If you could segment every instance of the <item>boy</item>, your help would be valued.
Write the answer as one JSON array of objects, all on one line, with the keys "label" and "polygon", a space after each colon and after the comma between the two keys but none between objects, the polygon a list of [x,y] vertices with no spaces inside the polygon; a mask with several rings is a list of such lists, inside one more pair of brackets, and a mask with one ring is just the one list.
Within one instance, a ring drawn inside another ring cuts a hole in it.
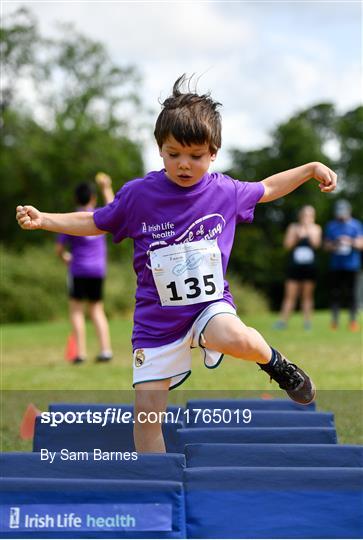
[{"label": "boy", "polygon": [[173,93],[164,103],[155,127],[155,136],[165,168],[125,184],[117,194],[114,202],[94,213],[46,214],[30,206],[17,207],[17,220],[23,229],[43,229],[77,235],[96,235],[111,232],[116,243],[129,236],[135,240],[134,268],[137,275],[137,286],[133,333],[135,404],[135,447],[140,452],[165,452],[165,447],[160,424],[139,423],[138,412],[165,411],[168,390],[182,383],[190,374],[190,347],[201,347],[206,367],[212,368],[218,365],[224,354],[255,362],[296,401],[308,404],[316,397],[314,385],[305,373],[269,346],[257,331],[244,325],[237,316],[228,285],[224,278],[233,241],[235,227],[238,222],[252,222],[256,202],[268,202],[288,194],[310,178],[318,179],[321,192],[332,192],[336,185],[336,174],[321,163],[311,163],[274,175],[260,182],[240,182],[221,174],[209,174],[208,169],[221,145],[221,120],[217,104],[207,95],[180,92],[186,76],[181,76],[174,85]]},{"label": "boy", "polygon": [[[84,307],[84,302],[87,301],[89,306],[89,315],[95,327],[101,353],[96,358],[96,362],[109,362],[112,358],[108,321],[103,308],[103,284],[106,271],[106,242],[104,236],[71,236],[64,233],[57,236],[56,253],[69,268],[68,284],[69,288],[69,310],[71,323],[77,347],[77,356],[71,360],[74,366],[84,362],[86,358],[86,341]],[[96,186],[92,183],[85,182],[78,185],[75,190],[75,200],[78,212],[94,212],[97,200]],[[111,178],[103,173],[97,173],[96,181],[101,191],[105,204],[111,203],[114,198]]]}]

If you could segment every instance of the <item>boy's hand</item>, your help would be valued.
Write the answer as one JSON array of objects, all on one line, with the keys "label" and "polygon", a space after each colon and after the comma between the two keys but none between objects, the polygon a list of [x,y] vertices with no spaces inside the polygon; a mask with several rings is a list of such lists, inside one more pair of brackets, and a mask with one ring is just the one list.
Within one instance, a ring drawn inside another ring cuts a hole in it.
[{"label": "boy's hand", "polygon": [[36,209],[35,207],[31,206],[18,206],[16,209],[16,218],[20,227],[26,230],[36,230],[42,228],[42,216],[41,212]]},{"label": "boy's hand", "polygon": [[320,162],[316,162],[313,166],[313,176],[319,183],[319,187],[322,192],[328,193],[334,191],[336,187],[337,183],[337,177],[336,173],[326,166]]},{"label": "boy's hand", "polygon": [[101,172],[100,172],[96,174],[95,178],[96,182],[101,189],[111,187],[112,183],[112,180],[110,176],[105,173]]}]

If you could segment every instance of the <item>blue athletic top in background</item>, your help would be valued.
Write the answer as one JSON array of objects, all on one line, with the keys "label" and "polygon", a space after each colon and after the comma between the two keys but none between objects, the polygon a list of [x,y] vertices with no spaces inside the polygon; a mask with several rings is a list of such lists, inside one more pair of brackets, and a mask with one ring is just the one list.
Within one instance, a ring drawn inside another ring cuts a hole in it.
[{"label": "blue athletic top in background", "polygon": [[[363,235],[363,225],[358,219],[351,218],[346,221],[336,220],[330,221],[327,225],[325,231],[325,240],[336,241],[342,236],[347,236],[351,238],[356,238]],[[337,247],[336,251],[332,252],[330,260],[330,270],[341,270],[358,271],[361,266],[360,251],[350,246],[343,247]]]}]

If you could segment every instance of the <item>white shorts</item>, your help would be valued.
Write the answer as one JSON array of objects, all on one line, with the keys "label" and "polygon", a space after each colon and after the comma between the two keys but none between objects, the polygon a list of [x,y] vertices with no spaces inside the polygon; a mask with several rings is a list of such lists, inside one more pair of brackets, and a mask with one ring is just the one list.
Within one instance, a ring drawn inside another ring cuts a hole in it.
[{"label": "white shorts", "polygon": [[220,352],[210,350],[203,347],[200,342],[200,337],[209,321],[216,315],[224,313],[228,313],[236,315],[236,311],[229,303],[221,301],[211,304],[201,313],[185,336],[169,344],[158,347],[137,349],[133,353],[133,386],[139,383],[171,378],[169,390],[182,384],[191,373],[191,348],[199,348],[204,360],[204,363],[207,368],[216,368],[224,357]]}]

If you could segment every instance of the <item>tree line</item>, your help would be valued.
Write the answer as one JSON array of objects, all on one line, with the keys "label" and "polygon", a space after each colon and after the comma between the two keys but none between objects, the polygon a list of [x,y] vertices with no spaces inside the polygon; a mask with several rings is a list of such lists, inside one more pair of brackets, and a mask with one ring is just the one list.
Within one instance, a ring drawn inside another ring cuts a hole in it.
[{"label": "tree line", "polygon": [[132,135],[138,128],[135,119],[141,104],[139,93],[140,76],[135,66],[118,66],[112,62],[104,45],[82,35],[71,26],[65,24],[61,28],[60,37],[44,38],[40,33],[37,22],[28,9],[20,9],[3,22],[1,30],[1,45],[3,64],[3,88],[1,104],[2,120],[2,136],[0,148],[0,163],[2,174],[0,205],[0,225],[5,243],[18,248],[29,242],[38,242],[50,237],[45,233],[24,236],[14,225],[14,207],[20,201],[37,204],[41,208],[51,212],[69,211],[73,206],[73,190],[76,183],[93,179],[97,171],[104,170],[117,179],[120,184],[143,173],[142,147],[139,141]]},{"label": "tree line", "polygon": [[[258,288],[264,290],[271,300],[272,307],[277,308],[281,297],[282,284],[284,280],[287,255],[282,246],[283,236],[288,224],[297,220],[298,209],[308,204],[316,208],[317,220],[323,227],[333,216],[333,208],[336,198],[345,198],[351,202],[354,216],[363,219],[363,192],[361,183],[363,155],[363,106],[340,114],[332,103],[319,103],[297,113],[286,121],[279,124],[271,134],[271,142],[268,146],[254,150],[244,151],[240,149],[232,150],[232,166],[228,173],[233,177],[248,180],[262,179],[278,172],[312,161],[324,162],[338,173],[339,181],[339,188],[332,195],[322,195],[315,181],[307,182],[291,195],[280,199],[266,205],[259,205],[255,215],[255,220],[252,226],[242,226],[238,229],[231,264],[233,269]],[[321,250],[318,256],[319,282],[325,285],[317,289],[317,306],[327,305],[328,299],[326,285],[327,255]]]}]

